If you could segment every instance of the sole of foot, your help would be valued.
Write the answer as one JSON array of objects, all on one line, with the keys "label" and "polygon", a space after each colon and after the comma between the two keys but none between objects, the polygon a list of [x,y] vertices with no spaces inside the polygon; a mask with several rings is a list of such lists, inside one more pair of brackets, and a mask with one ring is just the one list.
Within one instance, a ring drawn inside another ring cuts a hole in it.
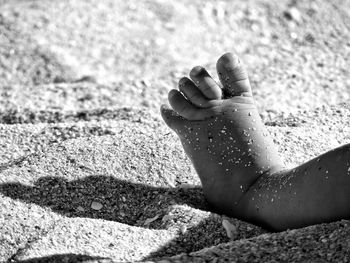
[{"label": "sole of foot", "polygon": [[232,216],[242,216],[242,208],[239,202],[249,188],[261,175],[275,172],[283,168],[283,163],[280,159],[272,140],[262,122],[253,98],[247,72],[237,56],[227,52],[217,61],[217,70],[221,84],[216,83],[206,70],[199,66],[193,68],[189,74],[190,78],[184,77],[179,82],[179,89],[170,91],[168,97],[171,108],[162,104],[161,111],[162,117],[168,126],[177,133],[185,151],[191,160],[201,180],[205,197],[210,205],[216,210]]}]

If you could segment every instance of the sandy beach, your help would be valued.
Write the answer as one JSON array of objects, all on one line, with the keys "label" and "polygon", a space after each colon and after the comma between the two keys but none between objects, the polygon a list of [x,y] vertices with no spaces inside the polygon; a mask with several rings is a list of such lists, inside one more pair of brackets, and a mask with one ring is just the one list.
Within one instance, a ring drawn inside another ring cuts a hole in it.
[{"label": "sandy beach", "polygon": [[21,0],[0,0],[0,262],[279,262],[350,262],[350,220],[344,220],[274,233],[255,225],[212,212],[204,200],[199,179],[176,136],[162,121],[159,111],[160,104],[167,102],[167,92],[176,86],[179,78],[186,75],[194,65],[203,65],[216,79],[215,62],[219,56],[228,51],[237,52],[248,68],[254,97],[262,118],[288,167],[293,167],[334,148],[350,142],[350,1],[315,1],[163,1],[66,0],[62,1]]}]

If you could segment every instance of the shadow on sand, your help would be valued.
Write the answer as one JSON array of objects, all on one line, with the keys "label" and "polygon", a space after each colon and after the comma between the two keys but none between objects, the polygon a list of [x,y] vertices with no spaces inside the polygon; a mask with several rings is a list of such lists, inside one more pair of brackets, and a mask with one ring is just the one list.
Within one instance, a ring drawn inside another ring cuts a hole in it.
[{"label": "shadow on sand", "polygon": [[[19,183],[8,183],[0,185],[0,192],[6,196],[29,203],[34,203],[43,207],[49,207],[54,211],[65,216],[72,217],[80,217],[109,220],[135,226],[143,226],[146,219],[153,218],[156,214],[165,209],[171,204],[178,205],[185,204],[198,209],[207,209],[202,192],[200,187],[183,189],[176,188],[155,187],[136,183],[132,183],[109,176],[102,176],[90,176],[80,179],[72,181],[68,181],[60,177],[42,177],[36,181],[33,187],[24,185]],[[158,229],[162,229],[161,225],[153,224],[146,228]]]},{"label": "shadow on sand", "polygon": [[[80,179],[72,181],[68,181],[59,177],[43,177],[36,181],[33,187],[24,185],[19,183],[8,183],[0,185],[0,193],[8,197],[22,201],[26,203],[32,203],[49,208],[56,212],[69,217],[80,217],[109,220],[118,222],[130,225],[154,229],[166,229],[162,221],[162,217],[170,205],[187,205],[197,209],[208,210],[207,206],[204,199],[201,188],[176,188],[154,187],[142,184],[132,183],[114,178],[114,177],[100,175],[102,176],[90,176]],[[205,219],[197,225],[189,229],[185,232],[147,257],[146,259],[151,259],[174,255],[185,252],[190,252],[214,245],[220,242],[225,242],[229,241],[224,232],[208,230],[213,228],[220,229],[220,223],[210,217]],[[145,221],[150,218],[154,218],[155,214],[162,214],[159,218],[150,224],[145,224]],[[63,260],[71,255],[61,255],[57,257],[56,262],[68,262]],[[23,261],[26,262],[54,262],[44,258],[36,261]],[[92,205],[93,201],[103,206],[96,205],[94,210]],[[203,231],[206,232],[204,236]]]},{"label": "shadow on sand", "polygon": [[113,260],[107,258],[91,256],[84,255],[68,254],[56,254],[58,255],[53,255],[45,257],[35,258],[30,259],[21,261],[15,261],[18,263],[67,263],[86,262],[93,263],[91,262],[106,263],[113,263]]}]

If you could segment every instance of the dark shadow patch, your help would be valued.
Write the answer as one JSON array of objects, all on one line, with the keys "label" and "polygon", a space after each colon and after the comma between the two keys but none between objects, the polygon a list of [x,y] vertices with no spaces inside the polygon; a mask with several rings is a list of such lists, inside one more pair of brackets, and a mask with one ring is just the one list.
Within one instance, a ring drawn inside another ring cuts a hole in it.
[{"label": "dark shadow patch", "polygon": [[103,108],[99,109],[78,111],[68,111],[64,112],[60,111],[48,110],[35,111],[28,109],[20,109],[22,110],[14,109],[0,112],[0,124],[26,124],[49,123],[58,123],[71,122],[86,121],[117,120],[127,120],[131,122],[136,122],[140,123],[145,122],[142,120],[154,120],[156,119],[143,110],[138,110],[126,107],[122,107],[124,108],[112,109]]},{"label": "dark shadow patch", "polygon": [[92,263],[90,262],[109,263],[115,262],[114,261],[108,258],[99,257],[95,256],[80,255],[72,254],[56,254],[58,255],[53,255],[45,257],[35,258],[30,259],[26,260],[16,261],[14,262],[23,263],[74,263],[78,262],[81,263],[86,262]]},{"label": "dark shadow patch", "polygon": [[[8,197],[28,203],[32,203],[49,208],[58,213],[68,217],[78,217],[100,219],[114,221],[129,225],[152,229],[167,229],[175,227],[179,230],[177,237],[150,254],[143,260],[152,260],[175,255],[182,253],[187,253],[230,241],[222,225],[222,217],[212,214],[208,217],[203,219],[201,214],[194,211],[186,210],[186,206],[209,211],[200,187],[190,188],[176,188],[156,187],[124,181],[113,177],[100,175],[101,176],[91,176],[72,181],[68,181],[59,177],[43,177],[36,181],[33,187],[17,183],[0,184],[0,193]],[[261,229],[252,227],[248,230],[244,227],[238,230],[235,239],[249,238],[260,234]],[[169,225],[165,217],[170,215],[169,212],[176,214]],[[53,261],[32,261],[36,262],[55,262]],[[180,226],[189,227],[184,230]],[[188,220],[194,221],[188,225]]]},{"label": "dark shadow patch", "polygon": [[[114,221],[134,226],[138,226],[156,229],[163,229],[164,227],[161,220],[169,205],[184,204],[200,209],[207,209],[202,192],[201,188],[191,188],[187,189],[156,187],[149,186],[142,184],[132,183],[114,178],[114,177],[100,175],[102,176],[89,176],[79,180],[69,181],[59,177],[43,177],[36,181],[34,187],[28,186],[18,183],[8,183],[0,185],[0,192],[5,196],[28,203],[33,203],[43,207],[47,207],[60,214],[70,217],[79,217],[99,219]],[[158,219],[153,221],[152,224],[147,224],[146,220],[153,217],[159,215]]]},{"label": "dark shadow patch", "polygon": [[188,229],[185,233],[181,234],[176,238],[165,244],[163,246],[146,257],[142,260],[153,260],[155,261],[160,260],[165,257],[174,256],[183,253],[189,253],[200,250],[204,248],[214,246],[223,243],[229,242],[230,240],[227,236],[226,232],[222,226],[222,222],[220,217],[213,215],[203,220],[196,226]]}]

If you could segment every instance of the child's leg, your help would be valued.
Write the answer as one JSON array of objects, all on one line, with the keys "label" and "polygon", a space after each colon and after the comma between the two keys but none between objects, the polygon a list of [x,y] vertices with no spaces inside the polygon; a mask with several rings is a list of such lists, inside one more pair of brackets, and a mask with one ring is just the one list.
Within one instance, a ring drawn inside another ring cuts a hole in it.
[{"label": "child's leg", "polygon": [[350,218],[350,144],[335,149],[305,163],[294,169],[271,175],[260,177],[257,182],[253,184],[242,199],[240,204],[247,220],[258,222],[277,230],[300,227],[313,224],[338,220],[344,218]]},{"label": "child's leg", "polygon": [[[261,120],[253,100],[250,86],[247,74],[237,58],[229,54],[225,54],[218,60],[217,67],[223,90],[217,85],[203,68],[197,67],[192,70],[190,75],[193,81],[187,78],[180,80],[180,91],[172,90],[169,94],[169,101],[174,111],[165,107],[161,110],[163,118],[169,127],[176,131],[179,136],[186,153],[191,159],[201,180],[206,198],[215,209],[226,214],[253,221],[279,230],[289,228],[297,227],[319,222],[328,221],[349,216],[350,207],[345,204],[349,201],[349,195],[345,195],[350,181],[347,176],[349,158],[348,147],[323,155],[319,160],[313,160],[291,171],[284,170],[283,163],[279,158],[277,151]],[[222,90],[225,98],[220,99]]]}]

